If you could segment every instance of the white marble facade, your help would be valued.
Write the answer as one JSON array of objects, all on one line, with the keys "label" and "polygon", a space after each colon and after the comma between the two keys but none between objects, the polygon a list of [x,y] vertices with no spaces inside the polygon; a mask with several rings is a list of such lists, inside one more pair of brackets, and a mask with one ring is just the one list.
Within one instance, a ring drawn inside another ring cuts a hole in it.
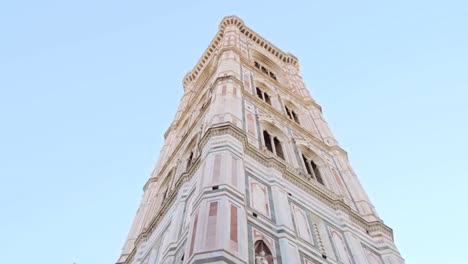
[{"label": "white marble facade", "polygon": [[145,186],[142,201],[117,263],[149,264],[188,263],[289,263],[400,264],[405,263],[394,244],[392,230],[382,222],[350,165],[345,151],[340,148],[322,115],[321,107],[312,99],[299,74],[299,64],[297,58],[280,50],[247,27],[237,16],[224,18],[215,37],[195,67],[184,79],[184,94],[173,122],[165,134],[165,142],[155,169]]}]

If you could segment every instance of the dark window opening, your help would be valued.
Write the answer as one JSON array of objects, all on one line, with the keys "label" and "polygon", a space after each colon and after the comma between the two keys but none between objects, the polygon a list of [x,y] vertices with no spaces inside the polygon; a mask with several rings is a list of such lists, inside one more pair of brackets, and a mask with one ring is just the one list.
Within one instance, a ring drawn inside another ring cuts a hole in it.
[{"label": "dark window opening", "polygon": [[262,99],[263,99],[263,94],[261,90],[257,87],[256,88],[257,96]]},{"label": "dark window opening", "polygon": [[277,78],[275,74],[267,69],[267,68],[261,65],[256,61],[255,60],[254,65],[255,67],[259,69],[265,74],[272,78],[272,79],[277,80]]},{"label": "dark window opening", "polygon": [[213,185],[212,190],[218,190],[219,188],[219,186],[214,186]]},{"label": "dark window opening", "polygon": [[321,176],[320,172],[316,164],[312,161],[311,162],[312,167],[314,174],[314,175],[316,179],[320,184],[324,185],[323,180]]},{"label": "dark window opening", "polygon": [[299,124],[299,120],[297,115],[294,111],[294,110],[289,109],[286,105],[285,107],[286,113],[289,118],[290,119],[294,121]]},{"label": "dark window opening", "polygon": [[318,166],[316,164],[312,159],[308,159],[304,154],[302,154],[302,158],[304,162],[304,165],[308,174],[309,175],[319,183],[323,185],[325,185]]},{"label": "dark window opening", "polygon": [[192,151],[189,156],[188,160],[187,161],[187,170],[191,167],[193,160],[193,151]]},{"label": "dark window opening", "polygon": [[291,113],[288,107],[286,105],[285,108],[287,115],[291,120],[292,118]]},{"label": "dark window opening", "polygon": [[292,117],[292,118],[295,122],[299,124],[299,121],[297,116],[295,112],[293,111],[291,111]]},{"label": "dark window opening", "polygon": [[274,143],[277,156],[283,159],[284,159],[284,156],[281,144],[279,140],[275,137],[274,138]]},{"label": "dark window opening", "polygon": [[256,87],[256,93],[259,98],[263,100],[267,103],[271,105],[271,101],[269,95],[265,92],[264,92],[258,87]]},{"label": "dark window opening", "polygon": [[312,174],[309,163],[307,159],[303,154],[302,156],[306,169],[307,173],[311,175],[312,175]]},{"label": "dark window opening", "polygon": [[263,134],[264,138],[265,146],[269,151],[273,152],[273,149],[271,141],[271,137],[269,133],[265,130],[264,129]]},{"label": "dark window opening", "polygon": [[265,102],[269,104],[270,105],[271,105],[271,101],[269,95],[266,93],[264,93],[264,96]]}]

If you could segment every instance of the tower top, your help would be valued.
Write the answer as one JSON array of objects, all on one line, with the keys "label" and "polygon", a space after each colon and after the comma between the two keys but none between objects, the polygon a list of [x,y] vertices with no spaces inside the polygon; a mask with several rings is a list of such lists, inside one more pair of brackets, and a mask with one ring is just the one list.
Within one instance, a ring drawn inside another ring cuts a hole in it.
[{"label": "tower top", "polygon": [[284,52],[252,30],[245,25],[242,19],[234,15],[230,16],[225,16],[219,25],[219,30],[193,69],[186,74],[183,81],[184,89],[191,82],[195,80],[207,64],[212,58],[220,43],[224,35],[224,33],[227,27],[232,26],[237,27],[239,31],[249,39],[277,58],[284,63],[293,65],[299,73],[300,67],[297,57],[288,52]]}]

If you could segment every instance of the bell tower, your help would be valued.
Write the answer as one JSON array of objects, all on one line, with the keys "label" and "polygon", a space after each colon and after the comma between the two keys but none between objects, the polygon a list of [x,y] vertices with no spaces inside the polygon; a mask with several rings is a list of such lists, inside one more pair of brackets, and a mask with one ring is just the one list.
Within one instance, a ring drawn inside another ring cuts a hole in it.
[{"label": "bell tower", "polygon": [[320,105],[311,97],[301,77],[298,59],[290,53],[285,53],[245,25],[239,17],[229,16],[223,19],[216,35],[193,69],[183,79],[184,92],[174,120],[164,135],[165,142],[153,173],[144,186],[143,198],[117,263],[123,264],[216,263],[306,264],[329,263],[360,264],[404,264],[394,243],[392,230],[380,219],[348,160],[347,154],[339,145],[324,119]]}]

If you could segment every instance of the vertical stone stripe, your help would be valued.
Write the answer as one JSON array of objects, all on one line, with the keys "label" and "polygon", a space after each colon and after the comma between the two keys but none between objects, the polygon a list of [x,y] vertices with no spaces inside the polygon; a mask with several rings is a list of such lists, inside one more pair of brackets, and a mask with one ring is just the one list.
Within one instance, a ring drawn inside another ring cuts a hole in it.
[{"label": "vertical stone stripe", "polygon": [[237,88],[235,87],[233,87],[233,96],[236,97],[237,97]]},{"label": "vertical stone stripe", "polygon": [[243,74],[244,74],[243,78],[244,76],[244,83],[243,81],[244,87],[247,91],[251,92],[251,86],[250,77],[248,72],[244,71]]},{"label": "vertical stone stripe", "polygon": [[189,254],[191,256],[193,254],[195,242],[197,228],[198,218],[198,213],[195,217],[193,227],[191,241],[190,249]]},{"label": "vertical stone stripe", "polygon": [[219,154],[215,156],[214,167],[212,181],[212,183],[216,183],[219,182],[221,167],[221,155]]},{"label": "vertical stone stripe", "polygon": [[255,135],[254,118],[252,114],[250,113],[248,113],[247,116],[247,128],[249,135],[254,136],[255,136]]},{"label": "vertical stone stripe", "polygon": [[231,173],[232,171],[231,178],[231,184],[235,187],[237,188],[238,187],[237,185],[238,179],[237,175],[238,171],[237,169],[238,165],[238,159],[234,157],[233,156],[232,163],[232,168]]},{"label": "vertical stone stripe", "polygon": [[237,218],[238,220],[237,213],[237,207],[236,207],[233,205],[231,205],[230,212],[230,232],[231,248],[233,251],[237,251],[238,239],[238,223]]},{"label": "vertical stone stripe", "polygon": [[206,241],[206,245],[209,249],[210,248],[214,247],[216,244],[216,226],[218,202],[212,202],[209,207],[209,211],[207,223]]},{"label": "vertical stone stripe", "polygon": [[205,172],[206,166],[206,162],[207,161],[203,162],[203,165],[201,170],[200,181],[200,192],[203,189],[204,185],[203,186],[204,182],[204,178],[206,177]]},{"label": "vertical stone stripe", "polygon": [[224,85],[222,87],[222,95],[225,96],[226,94],[227,87],[228,86]]},{"label": "vertical stone stripe", "polygon": [[339,187],[343,196],[344,194],[347,197],[349,197],[347,192],[346,191],[342,182],[337,172],[334,168],[332,168],[332,172]]}]

